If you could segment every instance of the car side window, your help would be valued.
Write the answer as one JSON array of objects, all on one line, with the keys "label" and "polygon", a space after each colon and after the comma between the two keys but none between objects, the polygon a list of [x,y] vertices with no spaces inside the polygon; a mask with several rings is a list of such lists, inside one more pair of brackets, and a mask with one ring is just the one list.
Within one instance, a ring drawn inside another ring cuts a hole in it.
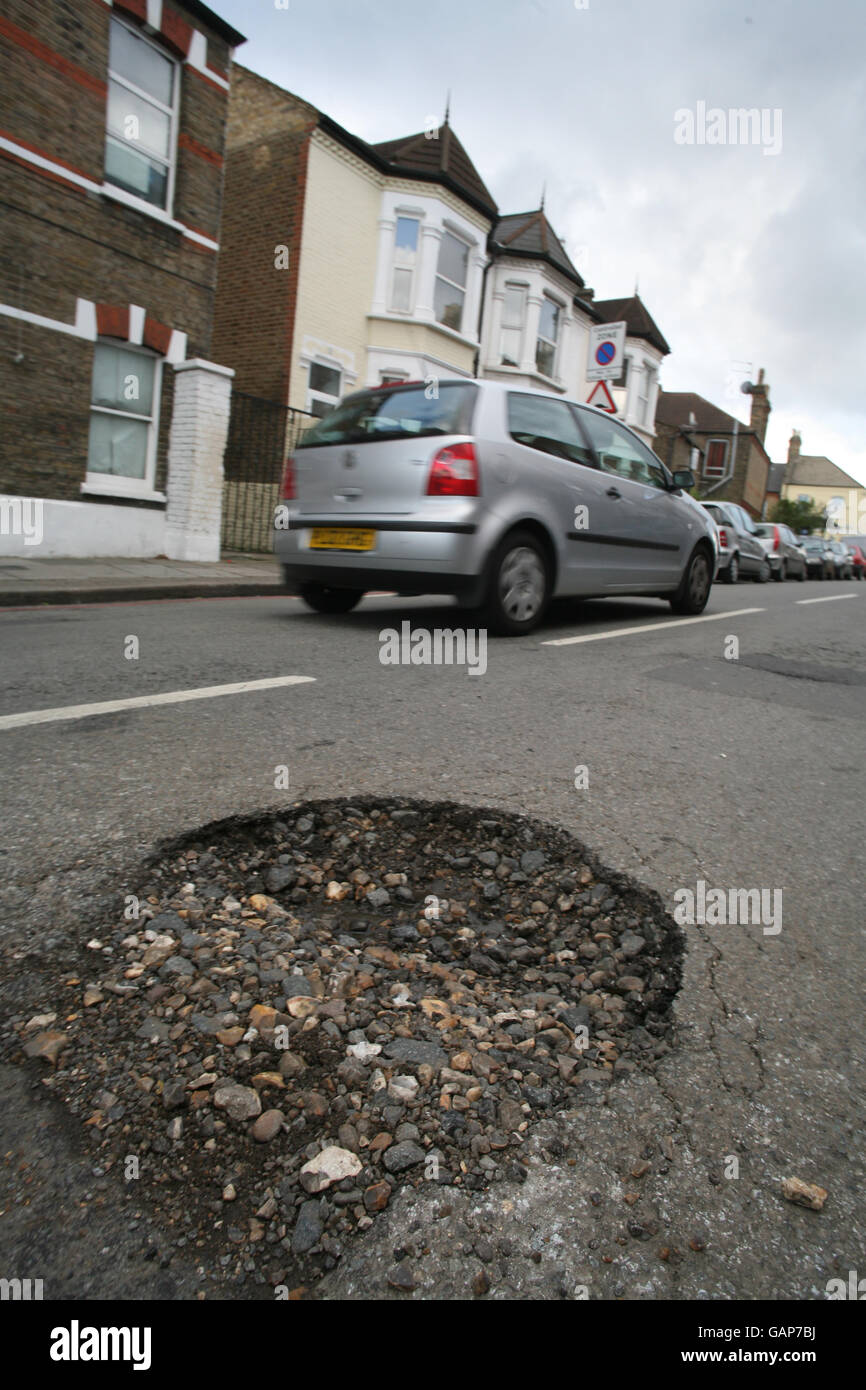
[{"label": "car side window", "polygon": [[595,461],[580,432],[570,409],[563,401],[510,391],[507,396],[508,429],[512,439],[525,446],[581,465],[596,468]]},{"label": "car side window", "polygon": [[652,453],[619,424],[604,413],[585,410],[579,412],[580,421],[589,435],[603,470],[620,478],[663,490],[669,490],[664,469]]}]

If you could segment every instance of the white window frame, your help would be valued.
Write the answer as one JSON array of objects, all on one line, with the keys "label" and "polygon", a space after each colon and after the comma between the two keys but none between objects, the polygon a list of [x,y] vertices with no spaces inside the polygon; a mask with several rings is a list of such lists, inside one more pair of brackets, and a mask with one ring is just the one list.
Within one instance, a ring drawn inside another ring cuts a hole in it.
[{"label": "white window frame", "polygon": [[[330,409],[339,404],[343,394],[345,369],[341,364],[335,361],[321,358],[312,358],[308,367],[308,380],[306,409],[308,413],[312,413],[312,404],[316,402],[325,403]],[[340,378],[339,392],[336,396],[332,394],[313,389],[309,384],[313,366],[319,366],[337,372]]]},{"label": "white window frame", "polygon": [[[175,57],[135,26],[112,14],[110,22],[120,25],[127,30],[137,39],[153,48],[161,57],[173,66],[172,107],[166,106],[151,95],[108,67],[108,85],[113,81],[168,115],[170,124],[169,147],[169,158],[165,162],[159,156],[148,154],[148,158],[167,165],[166,203],[164,207],[140,197],[110,180],[104,170],[103,181],[109,189],[114,189],[133,205],[151,213],[157,211],[172,217],[173,213],[177,160],[179,103],[182,65]],[[105,136],[106,148],[109,137],[106,95],[106,117]],[[134,142],[124,142],[134,147]]]},{"label": "white window frame", "polygon": [[[536,338],[534,368],[537,374],[549,380],[557,380],[556,374],[558,367],[559,348],[561,339],[562,316],[566,308],[555,296],[544,291],[542,297],[552,303],[557,311],[556,328],[558,336],[554,339],[548,339],[541,333],[541,317],[539,313],[539,324]],[[544,343],[553,347],[552,371],[548,373],[542,371],[538,364],[538,343]]]},{"label": "white window frame", "polygon": [[[527,322],[527,312],[529,285],[518,282],[505,282],[503,289],[503,314],[500,323],[500,336],[497,366],[511,366],[504,361],[505,356],[503,344],[505,332],[519,333],[519,342],[515,366],[519,368],[523,360],[523,356]],[[506,325],[504,321],[505,306],[509,290],[519,292],[521,299],[520,326]]]},{"label": "white window frame", "polygon": [[[414,313],[422,244],[423,217],[414,211],[396,209],[394,235],[392,245],[389,278],[388,313],[409,317]],[[396,242],[398,220],[414,221],[418,229],[414,268],[398,265],[397,260],[398,249]],[[409,271],[411,278],[407,309],[399,309],[395,307],[395,283],[397,269]]]},{"label": "white window frame", "polygon": [[[162,380],[163,357],[147,349],[108,338],[98,338],[95,345],[133,356],[146,357],[154,362],[153,387],[150,416],[95,405],[92,400],[93,386],[91,375],[91,398],[88,414],[88,464],[81,490],[86,493],[115,496],[165,500],[165,494],[155,492],[155,486]],[[129,419],[149,425],[145,459],[144,478],[130,478],[89,470],[89,421],[93,413]]]},{"label": "white window frame", "polygon": [[[465,235],[446,223],[443,227],[443,239],[449,235],[467,249],[466,283],[462,286],[441,273],[439,269],[439,261],[441,253],[441,245],[435,269],[434,282],[434,320],[440,328],[463,335],[465,314],[469,295],[469,282],[472,271],[471,258],[473,244]],[[459,328],[456,329],[440,320],[435,315],[435,284],[440,280],[462,294],[462,302]]]},{"label": "white window frame", "polygon": [[379,374],[380,380],[379,385],[385,385],[390,383],[397,384],[410,380],[409,372],[402,369],[382,369]]},{"label": "white window frame", "polygon": [[637,422],[639,426],[646,428],[649,422],[650,405],[655,377],[655,368],[645,360],[638,375],[636,399],[637,409]]},{"label": "white window frame", "polygon": [[[703,476],[708,479],[722,479],[727,475],[730,450],[730,440],[712,437],[707,439],[703,465]],[[714,444],[723,444],[723,463],[721,472],[709,472],[708,463],[710,446]]]}]

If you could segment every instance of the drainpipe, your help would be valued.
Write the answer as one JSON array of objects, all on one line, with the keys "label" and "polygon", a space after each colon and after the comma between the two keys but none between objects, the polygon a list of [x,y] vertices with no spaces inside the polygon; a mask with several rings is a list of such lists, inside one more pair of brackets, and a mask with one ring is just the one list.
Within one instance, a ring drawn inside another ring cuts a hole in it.
[{"label": "drainpipe", "polygon": [[473,375],[477,380],[479,373],[482,345],[482,334],[485,300],[487,275],[493,262],[492,249],[490,248],[490,257],[482,273],[482,282],[479,307],[477,334],[479,346],[475,353]]}]

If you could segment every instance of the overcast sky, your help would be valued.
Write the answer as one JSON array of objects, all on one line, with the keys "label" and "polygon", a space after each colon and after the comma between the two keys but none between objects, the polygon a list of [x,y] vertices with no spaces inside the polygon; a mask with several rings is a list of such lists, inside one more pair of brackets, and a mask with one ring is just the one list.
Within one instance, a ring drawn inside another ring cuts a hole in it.
[{"label": "overcast sky", "polygon": [[[212,7],[248,37],[235,55],[241,63],[305,98],[357,135],[373,142],[415,132],[441,116],[451,89],[451,123],[503,213],[537,208],[544,185],[549,219],[599,299],[639,292],[673,350],[662,366],[662,385],[669,390],[693,390],[747,421],[750,400],[731,386],[765,368],[773,408],[767,440],[772,459],[782,462],[793,427],[802,433],[802,453],[825,455],[866,483],[866,0],[541,0],[287,0],[212,0]],[[698,143],[699,104],[726,112],[711,133],[728,138],[731,108],[764,109],[767,123],[758,144]],[[696,144],[677,143],[674,133],[689,134],[683,111],[694,113]]]}]

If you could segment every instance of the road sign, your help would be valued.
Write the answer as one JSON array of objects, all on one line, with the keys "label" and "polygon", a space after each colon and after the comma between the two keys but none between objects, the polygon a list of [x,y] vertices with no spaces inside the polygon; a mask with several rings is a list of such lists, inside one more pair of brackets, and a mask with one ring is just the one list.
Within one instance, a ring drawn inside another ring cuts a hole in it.
[{"label": "road sign", "polygon": [[623,321],[609,324],[595,325],[590,329],[587,380],[592,381],[613,380],[621,376],[627,324]]},{"label": "road sign", "polygon": [[586,402],[610,414],[616,414],[616,407],[606,381],[600,380],[595,385]]}]

